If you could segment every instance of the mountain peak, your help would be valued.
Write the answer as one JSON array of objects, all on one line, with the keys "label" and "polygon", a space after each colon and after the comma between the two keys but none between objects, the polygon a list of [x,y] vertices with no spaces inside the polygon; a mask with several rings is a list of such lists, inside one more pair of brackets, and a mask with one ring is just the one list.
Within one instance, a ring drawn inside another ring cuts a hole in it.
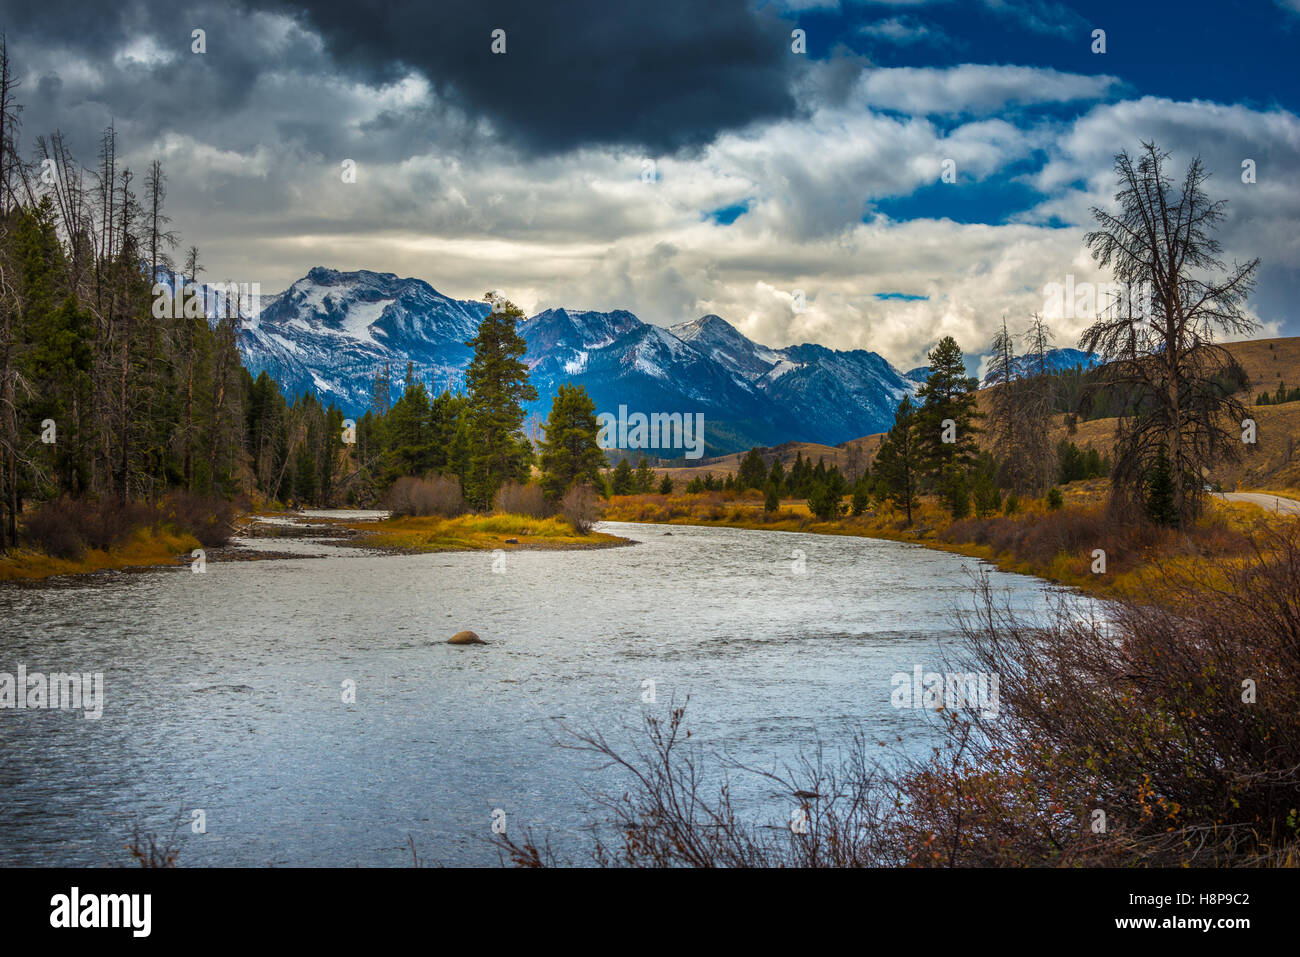
[{"label": "mountain peak", "polygon": [[[583,384],[601,412],[624,407],[646,413],[699,412],[707,416],[710,452],[723,452],[795,438],[832,444],[887,428],[900,397],[915,388],[875,353],[795,346],[777,351],[753,342],[723,318],[711,313],[671,328],[647,323],[626,310],[598,311],[555,306],[518,322],[527,347],[526,361],[540,397],[528,410],[544,419],[556,388],[565,383]],[[269,372],[291,396],[311,391],[324,403],[335,403],[347,414],[358,415],[370,405],[377,374],[413,365],[416,377],[436,391],[460,389],[473,352],[466,345],[490,308],[485,302],[450,299],[423,280],[367,270],[343,271],[317,266],[262,308],[260,322],[241,327],[239,347],[250,373]],[[395,375],[389,398],[399,395],[402,383]]]},{"label": "mountain peak", "polygon": [[699,338],[720,341],[726,340],[735,341],[746,338],[734,326],[716,314],[708,314],[695,319],[669,327],[671,332],[679,338],[689,342]]}]

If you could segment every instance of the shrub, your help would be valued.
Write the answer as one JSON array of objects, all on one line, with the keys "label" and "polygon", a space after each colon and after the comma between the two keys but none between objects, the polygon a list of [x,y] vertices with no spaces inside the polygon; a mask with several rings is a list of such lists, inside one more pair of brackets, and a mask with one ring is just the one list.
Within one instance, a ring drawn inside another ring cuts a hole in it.
[{"label": "shrub", "polygon": [[824,521],[830,520],[835,517],[838,511],[839,499],[827,484],[818,484],[811,491],[807,500],[810,511],[820,519]]},{"label": "shrub", "polygon": [[88,548],[107,550],[123,545],[137,529],[153,527],[161,517],[158,512],[144,504],[128,503],[124,505],[116,500],[80,500],[73,505],[73,514],[78,524],[81,538]]},{"label": "shrub", "polygon": [[548,506],[543,489],[538,485],[507,482],[500,489],[494,498],[493,506],[495,511],[538,518],[546,517],[552,511]]},{"label": "shrub", "polygon": [[[985,721],[977,711],[969,715],[976,732],[968,766],[956,773],[938,772],[925,783],[928,810],[914,823],[939,846],[957,848],[956,864],[1101,862],[1159,866],[1263,862],[1296,843],[1295,795],[1300,792],[1300,663],[1295,636],[1300,635],[1300,533],[1294,528],[1261,534],[1247,559],[1209,569],[1167,565],[1152,572],[1162,605],[1143,597],[1110,607],[1103,621],[1064,610],[1043,630],[1017,620],[984,589],[979,618],[964,623],[971,668],[1001,675],[1001,720]],[[1089,808],[1113,808],[1106,835],[1094,835],[1086,825]],[[986,772],[992,789],[982,812],[967,800]],[[938,810],[960,794],[961,821]],[[1245,679],[1271,692],[1247,698]],[[988,838],[1015,833],[1005,849]]]},{"label": "shrub", "polygon": [[1064,503],[1063,496],[1059,488],[1053,487],[1048,490],[1046,497],[1046,504],[1049,510],[1057,510],[1061,509]]},{"label": "shrub", "polygon": [[35,511],[25,517],[23,523],[23,539],[26,544],[56,558],[78,561],[87,549],[108,550],[124,544],[137,529],[154,527],[163,515],[147,505],[104,500],[75,500],[66,495],[58,499],[45,502]]},{"label": "shrub", "polygon": [[21,534],[24,544],[56,558],[67,560],[78,560],[83,556],[86,548],[75,515],[76,503],[65,496],[59,499],[46,502],[33,512],[24,517]]},{"label": "shrub", "polygon": [[465,504],[459,480],[453,476],[436,476],[426,479],[408,477],[399,478],[383,497],[384,506],[396,517],[439,515],[446,517],[454,517],[465,512]]},{"label": "shrub", "polygon": [[169,493],[162,502],[161,513],[164,519],[172,523],[178,530],[193,535],[206,548],[220,547],[229,543],[234,529],[233,520],[234,516],[232,503],[219,496],[203,495],[181,490]]},{"label": "shrub", "polygon": [[579,535],[586,535],[599,517],[599,506],[596,494],[590,485],[577,485],[567,491],[561,500],[561,511],[563,516],[573,527]]}]

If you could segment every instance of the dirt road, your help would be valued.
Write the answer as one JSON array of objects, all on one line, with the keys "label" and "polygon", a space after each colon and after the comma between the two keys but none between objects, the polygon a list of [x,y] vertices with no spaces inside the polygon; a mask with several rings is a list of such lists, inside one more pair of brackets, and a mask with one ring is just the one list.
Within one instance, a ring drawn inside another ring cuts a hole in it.
[{"label": "dirt road", "polygon": [[1271,494],[1247,492],[1222,493],[1222,498],[1229,501],[1241,501],[1256,504],[1271,512],[1287,515],[1300,515],[1300,502],[1293,499],[1279,497]]}]

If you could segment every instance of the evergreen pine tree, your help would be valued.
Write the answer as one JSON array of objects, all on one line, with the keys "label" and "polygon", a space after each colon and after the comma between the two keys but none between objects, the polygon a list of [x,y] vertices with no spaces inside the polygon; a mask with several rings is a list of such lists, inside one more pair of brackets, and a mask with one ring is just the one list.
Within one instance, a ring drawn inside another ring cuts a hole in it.
[{"label": "evergreen pine tree", "polygon": [[1158,452],[1146,482],[1146,493],[1145,508],[1147,516],[1153,524],[1166,527],[1178,526],[1179,516],[1175,500],[1175,484],[1171,462],[1162,447]]},{"label": "evergreen pine tree", "polygon": [[614,469],[610,485],[612,495],[623,495],[632,494],[634,487],[634,474],[627,458],[621,458]]},{"label": "evergreen pine tree", "polygon": [[973,464],[976,456],[976,420],[983,416],[978,411],[975,394],[979,382],[966,374],[963,352],[951,336],[943,338],[929,354],[930,364],[927,382],[917,392],[922,405],[918,417],[921,447],[931,481],[936,487],[951,482],[953,473],[963,472]]},{"label": "evergreen pine tree", "polygon": [[895,421],[877,454],[873,470],[876,480],[886,497],[905,510],[908,526],[912,524],[924,459],[919,424],[920,414],[912,404],[909,396],[904,398],[895,411]]},{"label": "evergreen pine tree", "polygon": [[768,478],[768,480],[776,486],[779,491],[785,487],[785,472],[782,464],[779,458],[775,458],[773,462]]},{"label": "evergreen pine tree", "polygon": [[486,509],[502,484],[507,481],[523,482],[527,480],[532,456],[531,446],[523,432],[524,413],[521,403],[535,400],[538,395],[528,379],[528,368],[522,360],[527,348],[515,325],[525,317],[518,307],[507,301],[497,301],[481,323],[476,337],[465,344],[475,351],[466,374],[473,442],[465,485],[465,497],[473,507]]},{"label": "evergreen pine tree", "polygon": [[595,482],[606,463],[605,456],[597,443],[600,427],[595,411],[595,405],[581,385],[560,385],[545,426],[545,433],[540,445],[540,465],[542,472],[542,487],[550,498],[557,501],[572,486],[586,482]]},{"label": "evergreen pine tree", "polygon": [[741,462],[736,475],[735,485],[737,489],[743,491],[751,488],[758,489],[763,488],[769,476],[768,470],[757,448],[751,448]]},{"label": "evergreen pine tree", "polygon": [[654,471],[643,456],[639,461],[634,477],[634,489],[637,494],[648,494],[654,490]]}]

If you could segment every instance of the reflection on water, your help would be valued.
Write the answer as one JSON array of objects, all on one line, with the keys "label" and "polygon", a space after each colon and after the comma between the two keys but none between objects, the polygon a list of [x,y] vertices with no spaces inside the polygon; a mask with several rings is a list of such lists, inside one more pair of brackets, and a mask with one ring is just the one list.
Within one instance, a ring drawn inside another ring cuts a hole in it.
[{"label": "reflection on water", "polygon": [[[498,858],[488,844],[493,809],[504,809],[512,833],[529,824],[565,847],[594,816],[588,788],[621,786],[582,754],[554,746],[562,725],[629,735],[645,710],[690,696],[688,715],[695,739],[754,765],[790,762],[820,739],[833,744],[855,730],[922,748],[934,732],[927,713],[890,707],[891,675],[939,665],[938,645],[952,638],[952,609],[970,604],[972,560],[903,544],[847,537],[704,528],[610,524],[602,528],[638,540],[636,548],[561,552],[471,553],[384,557],[308,541],[299,544],[317,559],[209,563],[205,575],[182,568],[87,578],[39,588],[0,587],[0,670],[103,672],[106,703],[100,721],[58,711],[0,710],[0,864],[87,865],[130,863],[122,846],[135,821],[160,832],[180,818],[181,865],[408,865],[411,834],[423,858],[450,864],[493,863]],[[1015,608],[1041,610],[1047,587],[1030,578],[993,573]],[[448,647],[446,637],[469,627],[489,645]],[[189,832],[194,809],[205,810],[207,834]],[[642,704],[644,680],[653,679],[657,704]],[[772,797],[756,783],[755,800]]]}]

